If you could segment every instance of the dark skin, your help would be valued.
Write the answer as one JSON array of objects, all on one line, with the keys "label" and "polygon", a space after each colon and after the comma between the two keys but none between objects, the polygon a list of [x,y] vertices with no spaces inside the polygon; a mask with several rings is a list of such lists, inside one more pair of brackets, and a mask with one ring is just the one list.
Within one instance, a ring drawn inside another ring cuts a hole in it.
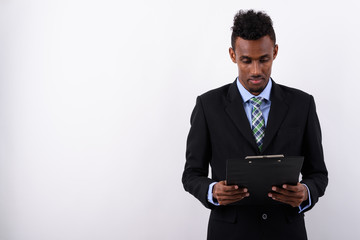
[{"label": "dark skin", "polygon": [[220,205],[227,205],[241,200],[245,197],[249,196],[248,190],[245,188],[240,188],[236,185],[226,185],[226,181],[221,181],[217,183],[216,183],[213,188],[213,198],[215,198]]},{"label": "dark skin", "polygon": [[257,40],[246,40],[239,37],[236,40],[235,45],[235,49],[231,48],[229,50],[230,57],[233,62],[237,64],[238,68],[238,77],[240,82],[243,86],[246,89],[252,94],[256,96],[262,92],[266,86],[270,78],[273,60],[276,58],[278,51],[278,45],[275,45],[269,36],[265,36]]},{"label": "dark skin", "polygon": [[[233,62],[237,64],[238,68],[238,74],[239,82],[252,94],[256,96],[262,92],[266,86],[270,78],[273,60],[276,58],[278,51],[278,46],[271,40],[269,36],[265,36],[257,40],[246,40],[239,37],[236,40],[235,49],[231,48],[229,50],[230,57]],[[297,185],[289,185],[285,184],[280,187],[273,186],[272,191],[267,195],[271,198],[277,201],[296,207],[300,206],[302,202],[308,200],[308,195],[307,188],[302,183],[297,183]],[[213,186],[213,197],[217,200],[220,205],[227,205],[241,200],[244,198],[249,196],[250,194],[246,188],[240,188],[235,185],[226,185],[226,181],[220,181]]]}]

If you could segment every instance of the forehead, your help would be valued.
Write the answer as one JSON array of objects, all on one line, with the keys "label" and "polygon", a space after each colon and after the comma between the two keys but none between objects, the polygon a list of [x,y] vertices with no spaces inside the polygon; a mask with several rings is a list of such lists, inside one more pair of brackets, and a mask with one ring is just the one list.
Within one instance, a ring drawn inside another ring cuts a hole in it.
[{"label": "forehead", "polygon": [[261,38],[256,40],[246,40],[240,37],[237,38],[235,44],[235,50],[236,54],[242,56],[254,57],[259,57],[268,54],[272,54],[274,48],[274,44],[272,40],[271,40],[269,36],[265,36]]}]

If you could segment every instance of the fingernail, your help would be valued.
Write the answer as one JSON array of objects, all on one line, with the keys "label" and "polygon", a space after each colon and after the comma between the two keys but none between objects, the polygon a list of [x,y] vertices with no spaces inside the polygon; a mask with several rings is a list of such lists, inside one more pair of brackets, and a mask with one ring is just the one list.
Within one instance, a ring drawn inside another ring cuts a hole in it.
[{"label": "fingernail", "polygon": [[272,190],[275,191],[276,191],[276,187],[272,187]]},{"label": "fingernail", "polygon": [[287,188],[287,187],[284,183],[283,188]]},{"label": "fingernail", "polygon": [[272,194],[270,193],[267,195],[270,197],[272,197]]},{"label": "fingernail", "polygon": [[236,184],[235,187],[235,189],[238,189],[239,188]]},{"label": "fingernail", "polygon": [[245,192],[247,192],[249,190],[245,188],[244,191]]},{"label": "fingernail", "polygon": [[246,197],[250,196],[249,195],[249,193],[246,193]]}]

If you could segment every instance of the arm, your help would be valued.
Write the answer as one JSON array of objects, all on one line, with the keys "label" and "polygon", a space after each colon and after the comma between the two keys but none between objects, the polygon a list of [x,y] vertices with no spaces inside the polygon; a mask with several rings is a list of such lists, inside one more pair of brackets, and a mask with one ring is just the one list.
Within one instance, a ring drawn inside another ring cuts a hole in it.
[{"label": "arm", "polygon": [[248,196],[247,189],[240,188],[237,186],[227,186],[224,181],[213,184],[214,180],[208,178],[209,163],[212,155],[211,141],[208,126],[201,99],[202,98],[198,96],[196,105],[191,116],[191,126],[187,141],[186,159],[185,170],[184,169],[182,180],[185,190],[193,195],[206,207],[211,209],[219,205],[226,205],[238,201],[247,196]]},{"label": "arm", "polygon": [[215,206],[208,202],[207,197],[208,187],[213,182],[208,176],[209,163],[212,155],[209,132],[200,96],[199,98],[198,96],[196,104],[191,116],[191,126],[187,140],[186,159],[185,168],[182,177],[182,182],[185,190],[196,197],[206,208],[214,208]]},{"label": "arm", "polygon": [[304,164],[302,170],[303,180],[301,181],[303,184],[298,183],[297,186],[285,185],[281,188],[273,186],[274,193],[269,193],[269,197],[281,202],[286,203],[294,207],[301,206],[300,211],[306,211],[310,210],[324,193],[328,180],[326,167],[324,161],[321,139],[321,133],[319,121],[317,115],[313,97],[310,98],[308,116],[306,126],[304,132],[304,142],[302,151],[305,158]]},{"label": "arm", "polygon": [[328,173],[325,165],[322,146],[322,139],[320,125],[316,112],[315,102],[312,96],[311,96],[308,116],[307,125],[305,129],[304,136],[304,140],[303,151],[305,159],[302,171],[303,180],[301,182],[307,185],[311,194],[311,206],[305,210],[307,211],[310,210],[318,201],[319,197],[323,196],[328,183]]}]

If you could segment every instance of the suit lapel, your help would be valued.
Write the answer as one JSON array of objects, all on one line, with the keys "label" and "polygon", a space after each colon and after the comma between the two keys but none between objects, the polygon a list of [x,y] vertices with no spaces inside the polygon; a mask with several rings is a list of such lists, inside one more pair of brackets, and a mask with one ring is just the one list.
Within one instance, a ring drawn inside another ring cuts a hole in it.
[{"label": "suit lapel", "polygon": [[269,145],[276,134],[284,119],[288,111],[288,106],[286,102],[284,101],[286,100],[284,95],[280,87],[273,81],[273,84],[270,97],[271,102],[271,106],[268,118],[268,122],[265,131],[265,135],[262,150],[261,152],[264,152]]},{"label": "suit lapel", "polygon": [[255,151],[259,151],[254,137],[247,117],[243,106],[243,100],[241,96],[237,87],[236,81],[230,86],[227,98],[228,98],[230,104],[226,106],[226,111],[234,123],[241,133],[245,138],[251,145],[255,150]]}]

